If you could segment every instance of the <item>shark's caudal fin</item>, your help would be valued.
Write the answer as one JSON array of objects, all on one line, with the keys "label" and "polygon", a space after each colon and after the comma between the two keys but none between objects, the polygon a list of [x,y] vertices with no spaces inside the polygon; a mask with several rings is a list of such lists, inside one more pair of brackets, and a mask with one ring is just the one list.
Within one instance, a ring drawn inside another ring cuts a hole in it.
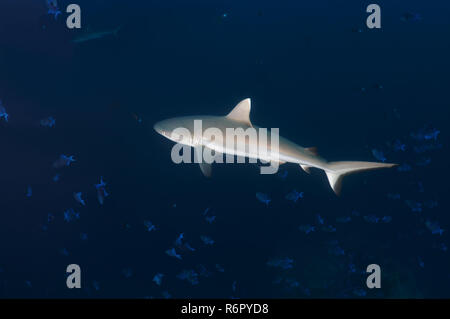
[{"label": "shark's caudal fin", "polygon": [[341,189],[342,179],[345,175],[356,172],[376,169],[393,167],[398,164],[384,163],[371,162],[353,161],[342,161],[340,162],[329,162],[325,171],[329,181],[330,185],[335,193],[339,196]]}]

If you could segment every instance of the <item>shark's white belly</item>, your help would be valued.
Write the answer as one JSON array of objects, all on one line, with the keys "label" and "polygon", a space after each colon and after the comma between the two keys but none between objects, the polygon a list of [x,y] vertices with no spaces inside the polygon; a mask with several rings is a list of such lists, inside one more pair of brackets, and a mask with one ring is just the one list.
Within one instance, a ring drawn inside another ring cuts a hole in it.
[{"label": "shark's white belly", "polygon": [[315,167],[323,169],[327,163],[321,159],[321,158],[311,154],[301,147],[283,138],[280,138],[280,143],[278,147],[271,147],[270,142],[267,147],[259,147],[258,143],[251,143],[239,144],[234,147],[231,147],[225,143],[217,143],[213,141],[201,141],[201,145],[219,153],[250,158],[267,162],[293,163]]}]

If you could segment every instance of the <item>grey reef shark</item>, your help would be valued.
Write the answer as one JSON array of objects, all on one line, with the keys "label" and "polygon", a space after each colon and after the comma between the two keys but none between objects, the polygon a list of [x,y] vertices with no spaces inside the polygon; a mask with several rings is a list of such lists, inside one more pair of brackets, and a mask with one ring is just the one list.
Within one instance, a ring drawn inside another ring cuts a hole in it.
[{"label": "grey reef shark", "polygon": [[[330,162],[321,157],[318,153],[316,147],[305,148],[298,145],[283,137],[279,136],[277,148],[271,148],[269,143],[267,155],[261,156],[257,146],[251,144],[258,143],[258,139],[245,139],[245,144],[240,148],[232,147],[234,148],[227,147],[223,141],[205,138],[193,138],[194,134],[194,121],[201,120],[203,131],[212,128],[220,131],[223,136],[227,137],[227,129],[240,129],[245,131],[249,128],[259,129],[250,121],[251,99],[245,99],[238,104],[227,116],[189,116],[172,118],[158,122],[154,125],[154,129],[160,134],[167,138],[180,144],[199,149],[208,148],[219,154],[235,155],[279,164],[290,163],[298,164],[305,172],[310,173],[310,168],[317,168],[324,171],[328,179],[330,186],[338,196],[341,190],[342,180],[344,176],[352,173],[383,168],[390,168],[398,164],[388,163],[357,161],[338,161]],[[200,167],[204,175],[208,177],[211,175],[211,163],[199,162]],[[187,136],[182,136],[176,133],[178,128],[183,128],[191,133]]]}]

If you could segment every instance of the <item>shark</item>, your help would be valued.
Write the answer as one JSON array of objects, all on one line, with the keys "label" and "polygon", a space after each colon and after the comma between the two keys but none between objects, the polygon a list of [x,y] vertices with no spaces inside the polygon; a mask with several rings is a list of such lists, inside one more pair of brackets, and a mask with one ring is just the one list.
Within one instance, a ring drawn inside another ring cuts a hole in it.
[{"label": "shark", "polygon": [[[240,150],[227,148],[222,141],[217,141],[210,139],[186,137],[175,133],[178,128],[183,128],[192,133],[194,132],[194,121],[201,120],[203,129],[213,128],[220,130],[225,137],[228,128],[245,130],[249,128],[259,128],[250,121],[251,99],[247,98],[238,104],[226,116],[213,116],[209,115],[199,116],[188,116],[171,118],[154,123],[154,130],[161,135],[177,143],[198,149],[208,148],[218,153],[241,156],[260,160],[277,162],[278,164],[291,163],[298,164],[305,172],[309,174],[311,168],[319,169],[324,171],[328,179],[330,185],[335,194],[339,195],[341,191],[343,177],[349,174],[358,172],[392,167],[398,165],[393,163],[357,161],[328,161],[319,155],[316,147],[303,147],[285,138],[279,136],[278,148],[273,147],[271,142],[268,147],[269,151],[269,159],[266,154],[263,158],[259,152],[255,152],[255,145],[247,145],[256,141],[249,139],[245,139],[246,145]],[[205,176],[211,177],[211,164],[203,162],[199,162],[201,170]]]},{"label": "shark", "polygon": [[76,44],[99,39],[109,36],[116,36],[121,29],[121,26],[120,26],[113,30],[90,33],[85,33],[76,38],[71,42],[76,43]]}]

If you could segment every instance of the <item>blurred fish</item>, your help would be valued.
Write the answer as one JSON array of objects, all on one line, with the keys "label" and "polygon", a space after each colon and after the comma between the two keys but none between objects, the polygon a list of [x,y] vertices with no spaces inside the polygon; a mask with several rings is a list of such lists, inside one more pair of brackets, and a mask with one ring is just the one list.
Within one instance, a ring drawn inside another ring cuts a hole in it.
[{"label": "blurred fish", "polygon": [[363,297],[367,295],[367,293],[364,289],[358,288],[359,289],[354,289],[353,292],[353,294],[359,297]]},{"label": "blurred fish", "polygon": [[267,266],[272,267],[280,268],[285,270],[293,268],[293,264],[294,260],[288,257],[284,257],[286,258],[276,258],[272,259],[267,262]]},{"label": "blurred fish", "polygon": [[63,215],[64,221],[69,222],[73,221],[74,220],[78,220],[80,217],[79,213],[78,213],[71,208],[69,208],[63,212]]},{"label": "blurred fish", "polygon": [[340,246],[337,241],[332,241],[330,244],[330,249],[329,247],[328,251],[331,255],[338,256],[344,256],[345,254],[345,252],[343,248],[341,247]]},{"label": "blurred fish", "polygon": [[422,268],[424,268],[425,264],[424,266],[424,262],[421,257],[417,257],[419,266]]},{"label": "blurred fish", "polygon": [[185,280],[192,284],[192,285],[196,285],[199,283],[198,276],[198,272],[197,274],[194,270],[190,269],[191,270],[182,270],[176,277],[181,280]]},{"label": "blurred fish", "polygon": [[97,192],[97,197],[100,204],[101,205],[103,205],[104,201],[105,198],[110,195],[106,192],[105,186],[108,185],[104,182],[102,177],[100,177],[100,183],[95,185]]},{"label": "blurred fish", "polygon": [[268,206],[271,200],[269,196],[266,194],[259,192],[256,193],[256,198],[261,202],[267,205]]},{"label": "blurred fish", "polygon": [[390,216],[383,216],[381,220],[381,222],[386,223],[390,223],[392,221],[392,217]]},{"label": "blurred fish", "polygon": [[293,190],[285,196],[286,199],[295,203],[296,203],[298,199],[300,199],[304,197],[304,192],[297,192],[295,189]]},{"label": "blurred fish", "polygon": [[283,181],[286,180],[286,179],[288,175],[288,171],[286,170],[281,170],[279,174],[278,173],[279,179],[280,177]]},{"label": "blurred fish", "polygon": [[209,224],[211,224],[215,221],[216,217],[217,216],[206,216],[205,219]]},{"label": "blurred fish", "polygon": [[184,233],[180,233],[180,234],[175,241],[175,246],[180,246],[182,245],[182,241],[184,237]]},{"label": "blurred fish", "polygon": [[304,234],[308,234],[315,231],[316,230],[315,226],[312,226],[308,224],[309,225],[303,225],[299,226],[299,229],[300,231],[306,233]]},{"label": "blurred fish", "polygon": [[205,220],[210,224],[211,224],[215,221],[216,217],[216,216],[213,215],[209,216],[208,215],[209,211],[210,213],[210,208],[208,208],[203,212],[203,216],[205,216]]},{"label": "blurred fish", "polygon": [[418,145],[413,147],[414,152],[419,154],[440,149],[442,149],[443,145],[439,143],[435,143],[437,144],[428,144]]},{"label": "blurred fish", "polygon": [[2,102],[2,100],[0,100],[0,119],[2,119],[3,118],[5,122],[8,122],[9,116]]},{"label": "blurred fish", "polygon": [[140,124],[142,123],[142,118],[135,113],[133,111],[131,114],[132,116],[136,121],[137,122]]},{"label": "blurred fish", "polygon": [[28,186],[27,188],[26,197],[30,198],[31,196],[32,198],[32,190],[31,186]]},{"label": "blurred fish", "polygon": [[86,204],[84,200],[82,198],[82,192],[74,192],[73,195],[74,199],[83,206],[87,205]]},{"label": "blurred fish", "polygon": [[366,222],[373,223],[378,223],[380,221],[379,217],[376,216],[372,214],[365,216],[363,216],[363,217]]},{"label": "blurred fish", "polygon": [[434,200],[428,200],[424,202],[423,205],[428,208],[432,209],[433,208],[438,207],[438,202]]},{"label": "blurred fish", "polygon": [[172,297],[170,293],[169,292],[165,290],[165,291],[162,292],[162,294],[163,298],[168,299],[170,299]]},{"label": "blurred fish", "polygon": [[212,245],[214,244],[214,240],[207,236],[202,235],[201,237],[200,235],[200,238],[205,245]]},{"label": "blurred fish", "polygon": [[324,223],[324,219],[319,215],[321,214],[317,214],[316,216],[317,222],[321,225],[325,224]]},{"label": "blurred fish", "polygon": [[201,277],[205,277],[206,278],[211,276],[212,274],[211,272],[207,270],[207,269],[204,265],[200,264],[198,265],[197,266],[198,273]]},{"label": "blurred fish", "polygon": [[222,273],[225,272],[224,268],[219,264],[215,264],[215,267],[217,271]]},{"label": "blurred fish", "polygon": [[379,90],[383,89],[383,85],[378,83],[374,83],[376,84],[373,84],[373,88],[375,89],[379,89]]},{"label": "blurred fish", "polygon": [[348,223],[352,220],[350,216],[343,216],[345,217],[340,217],[336,218],[336,222],[341,223]]},{"label": "blurred fish", "polygon": [[426,127],[422,128],[416,132],[411,132],[410,135],[412,138],[418,141],[423,141],[432,140],[436,141],[438,136],[440,132],[438,129],[431,127]]},{"label": "blurred fish", "polygon": [[359,217],[360,215],[360,213],[356,210],[352,210],[351,214],[353,215],[351,216]]},{"label": "blurred fish", "polygon": [[399,110],[397,109],[399,108],[393,108],[393,112],[394,116],[397,120],[400,120],[401,119],[401,115]]},{"label": "blurred fish", "polygon": [[52,15],[54,16],[55,20],[57,19],[58,15],[62,14],[58,7],[57,0],[46,0],[47,10],[48,8],[47,14]]},{"label": "blurred fish", "polygon": [[425,190],[422,182],[418,181],[420,182],[417,182],[418,192],[423,193]]},{"label": "blurred fish", "polygon": [[95,291],[96,289],[96,291],[100,290],[100,283],[98,281],[94,281],[93,280],[92,285]]},{"label": "blurred fish", "polygon": [[355,264],[351,263],[348,265],[348,269],[350,273],[354,273],[356,272],[356,268]]},{"label": "blurred fish", "polygon": [[177,253],[175,249],[176,248],[173,248],[166,250],[166,254],[171,257],[178,258],[176,259],[182,260],[182,257],[178,254]]},{"label": "blurred fish", "polygon": [[401,197],[400,194],[396,194],[388,193],[387,196],[388,199],[395,200],[400,200]]},{"label": "blurred fish", "polygon": [[65,257],[69,256],[69,251],[65,248],[63,248],[59,251],[62,256],[67,256]]},{"label": "blurred fish", "polygon": [[381,150],[373,149],[372,148],[372,153],[374,157],[378,160],[382,162],[385,162],[387,160],[384,154]]},{"label": "blurred fish", "polygon": [[153,277],[152,281],[159,286],[161,285],[162,281],[164,275],[162,273],[158,273]]},{"label": "blurred fish", "polygon": [[403,14],[402,14],[400,18],[401,21],[406,22],[417,22],[422,20],[422,16],[420,14],[416,13],[407,12]]},{"label": "blurred fish", "polygon": [[55,127],[56,121],[53,117],[50,116],[50,117],[43,119],[40,121],[40,125],[43,127],[46,127],[51,128]]},{"label": "blurred fish", "polygon": [[145,222],[144,220],[144,226],[147,232],[152,232],[150,231],[156,230],[156,226],[150,221],[146,220]]},{"label": "blurred fish", "polygon": [[441,229],[439,223],[437,222],[432,222],[428,220],[425,223],[426,227],[430,230],[432,234],[437,234],[442,235],[445,230]]},{"label": "blurred fish", "polygon": [[431,158],[422,158],[417,161],[416,160],[416,165],[419,166],[426,166],[430,164],[431,162]]},{"label": "blurred fish", "polygon": [[189,243],[184,240],[184,233],[181,233],[177,238],[174,243],[175,247],[180,249],[183,251],[188,251],[192,252],[196,250],[192,247],[191,247]]},{"label": "blurred fish", "polygon": [[401,141],[397,139],[397,141],[396,139],[393,145],[394,150],[397,151],[406,151],[406,144],[402,143]]},{"label": "blurred fish", "polygon": [[128,279],[128,278],[132,277],[133,273],[132,269],[130,268],[126,268],[122,270],[122,273],[124,277]]},{"label": "blurred fish", "polygon": [[287,278],[285,279],[286,287],[289,288],[296,288],[300,287],[300,284],[296,279],[292,278]]},{"label": "blurred fish", "polygon": [[407,199],[406,201],[405,199],[405,204],[410,208],[413,213],[420,213],[422,210],[422,203],[418,202],[414,200]]},{"label": "blurred fish", "polygon": [[50,223],[54,220],[55,216],[53,214],[49,213],[47,216],[47,222]]},{"label": "blurred fish", "polygon": [[72,42],[76,43],[77,44],[93,40],[95,40],[110,36],[116,36],[122,27],[120,26],[114,30],[91,33],[89,33],[83,34],[75,38]]},{"label": "blurred fish", "polygon": [[400,172],[406,172],[411,171],[412,167],[408,164],[406,163],[401,164],[400,166],[398,166],[397,170]]},{"label": "blurred fish", "polygon": [[331,225],[325,225],[327,226],[323,226],[322,229],[321,227],[322,231],[331,233],[332,232],[336,232],[336,228]]},{"label": "blurred fish", "polygon": [[73,156],[67,156],[63,154],[53,163],[53,167],[56,168],[68,167],[72,163],[76,161]]}]

